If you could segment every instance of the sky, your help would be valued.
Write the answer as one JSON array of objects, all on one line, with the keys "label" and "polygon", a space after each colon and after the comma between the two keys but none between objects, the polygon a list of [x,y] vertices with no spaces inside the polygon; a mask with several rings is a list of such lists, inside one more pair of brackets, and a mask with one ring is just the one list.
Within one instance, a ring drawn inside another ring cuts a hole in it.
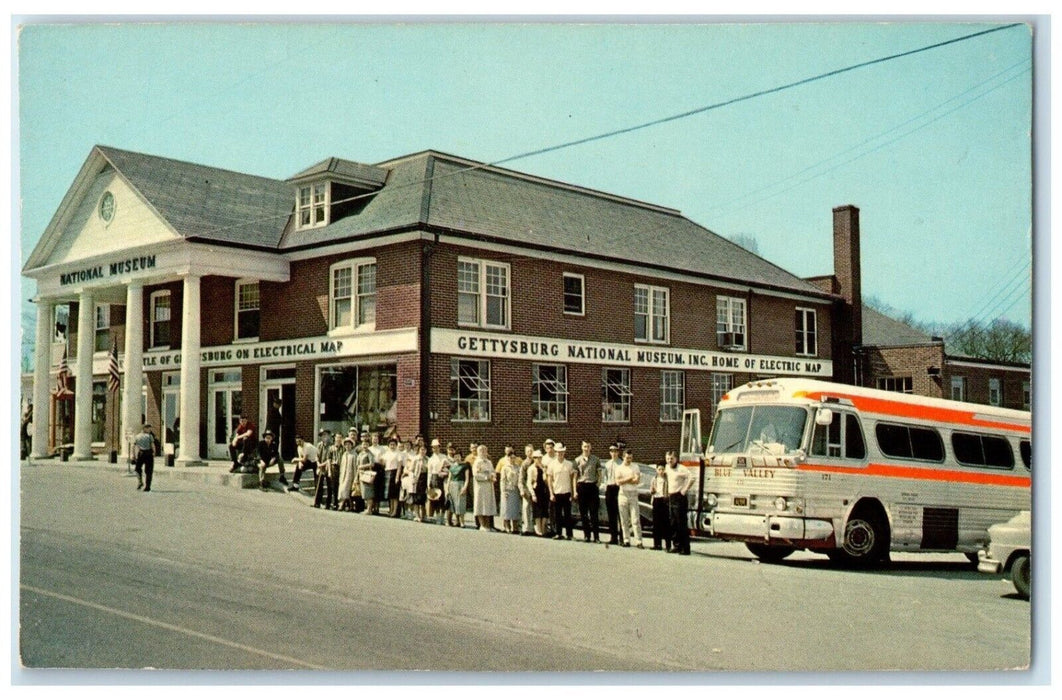
[{"label": "sky", "polygon": [[[1003,25],[936,21],[756,23],[343,23],[320,22],[56,23],[22,25],[17,37],[17,159],[21,228],[12,268],[21,268],[96,143],[281,179],[329,156],[374,163],[427,148],[674,208],[721,236],[753,238],[761,256],[800,277],[832,273],[832,208],[849,203],[861,209],[863,293],[924,322],[1008,319],[1031,326],[1032,181],[1031,158],[1032,33],[1021,25],[728,104],[723,102]],[[511,157],[696,111],[689,116],[516,160]],[[32,281],[22,280],[23,337],[33,339]]]}]

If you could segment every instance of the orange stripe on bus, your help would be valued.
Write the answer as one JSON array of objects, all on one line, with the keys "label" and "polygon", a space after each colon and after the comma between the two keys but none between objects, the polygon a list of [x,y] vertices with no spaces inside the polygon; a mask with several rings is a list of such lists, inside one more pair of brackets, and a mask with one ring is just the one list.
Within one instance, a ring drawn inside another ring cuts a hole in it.
[{"label": "orange stripe on bus", "polygon": [[996,473],[970,472],[944,469],[876,464],[871,463],[865,469],[805,463],[797,466],[798,470],[869,476],[952,482],[1029,488],[1031,484],[1031,477]]},{"label": "orange stripe on bus", "polygon": [[1031,426],[1017,423],[995,421],[976,418],[976,411],[970,411],[909,404],[902,402],[834,392],[797,392],[810,399],[821,401],[824,397],[849,399],[858,410],[866,412],[921,419],[944,423],[955,423],[972,426],[1031,433]]}]

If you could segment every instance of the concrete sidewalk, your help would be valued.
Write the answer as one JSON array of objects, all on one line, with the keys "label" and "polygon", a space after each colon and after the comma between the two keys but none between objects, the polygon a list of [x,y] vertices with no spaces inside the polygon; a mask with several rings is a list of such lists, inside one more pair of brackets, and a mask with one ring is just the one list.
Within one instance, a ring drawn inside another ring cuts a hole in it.
[{"label": "concrete sidewalk", "polygon": [[[164,479],[179,479],[240,489],[259,488],[259,478],[257,473],[230,473],[231,462],[227,460],[208,460],[201,466],[165,466],[164,458],[156,458],[153,473],[153,480]],[[87,469],[95,469],[120,473],[134,473],[133,465],[120,455],[117,463],[111,463],[104,454],[95,459],[91,460],[71,460],[63,461],[58,457],[22,461],[38,466],[73,467]],[[268,488],[287,492],[287,487],[279,482],[279,471],[275,466],[266,471]],[[304,474],[301,483],[302,490],[297,493],[312,499],[314,482],[312,474]],[[285,465],[289,482],[295,468]]]}]

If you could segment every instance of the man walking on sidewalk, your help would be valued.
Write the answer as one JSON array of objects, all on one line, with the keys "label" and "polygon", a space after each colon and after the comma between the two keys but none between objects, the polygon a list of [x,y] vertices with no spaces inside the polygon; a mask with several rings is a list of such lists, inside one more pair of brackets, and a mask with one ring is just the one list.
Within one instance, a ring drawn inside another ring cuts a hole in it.
[{"label": "man walking on sidewalk", "polygon": [[141,431],[134,439],[134,447],[136,451],[135,462],[135,470],[138,481],[137,489],[149,492],[151,488],[154,464],[154,451],[155,439],[150,424],[144,424]]}]

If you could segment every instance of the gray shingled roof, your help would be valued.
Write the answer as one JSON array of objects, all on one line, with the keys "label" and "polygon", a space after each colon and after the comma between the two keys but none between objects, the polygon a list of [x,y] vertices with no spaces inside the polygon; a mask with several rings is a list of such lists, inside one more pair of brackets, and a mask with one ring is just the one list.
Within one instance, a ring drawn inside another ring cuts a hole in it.
[{"label": "gray shingled roof", "polygon": [[259,247],[276,248],[294,205],[294,194],[291,184],[282,181],[107,147],[99,146],[99,150],[181,236]]},{"label": "gray shingled roof", "polygon": [[[233,244],[285,250],[300,249],[421,226],[435,227],[472,239],[491,239],[548,251],[637,263],[650,267],[826,298],[821,289],[685,218],[677,211],[498,168],[474,167],[482,165],[429,150],[365,168],[378,172],[389,171],[384,187],[369,196],[363,210],[317,229],[283,232],[295,203],[292,183],[105,147],[99,149],[181,235]],[[294,176],[344,169],[351,161],[327,159]]]},{"label": "gray shingled roof", "polygon": [[864,304],[862,310],[863,344],[869,346],[885,347],[929,344],[933,342],[933,337],[902,322],[892,318]]},{"label": "gray shingled roof", "polygon": [[338,180],[355,182],[373,188],[382,186],[386,180],[388,171],[383,168],[333,157],[320,162],[288,178],[288,182],[308,179],[323,174],[331,174],[337,176]]}]

